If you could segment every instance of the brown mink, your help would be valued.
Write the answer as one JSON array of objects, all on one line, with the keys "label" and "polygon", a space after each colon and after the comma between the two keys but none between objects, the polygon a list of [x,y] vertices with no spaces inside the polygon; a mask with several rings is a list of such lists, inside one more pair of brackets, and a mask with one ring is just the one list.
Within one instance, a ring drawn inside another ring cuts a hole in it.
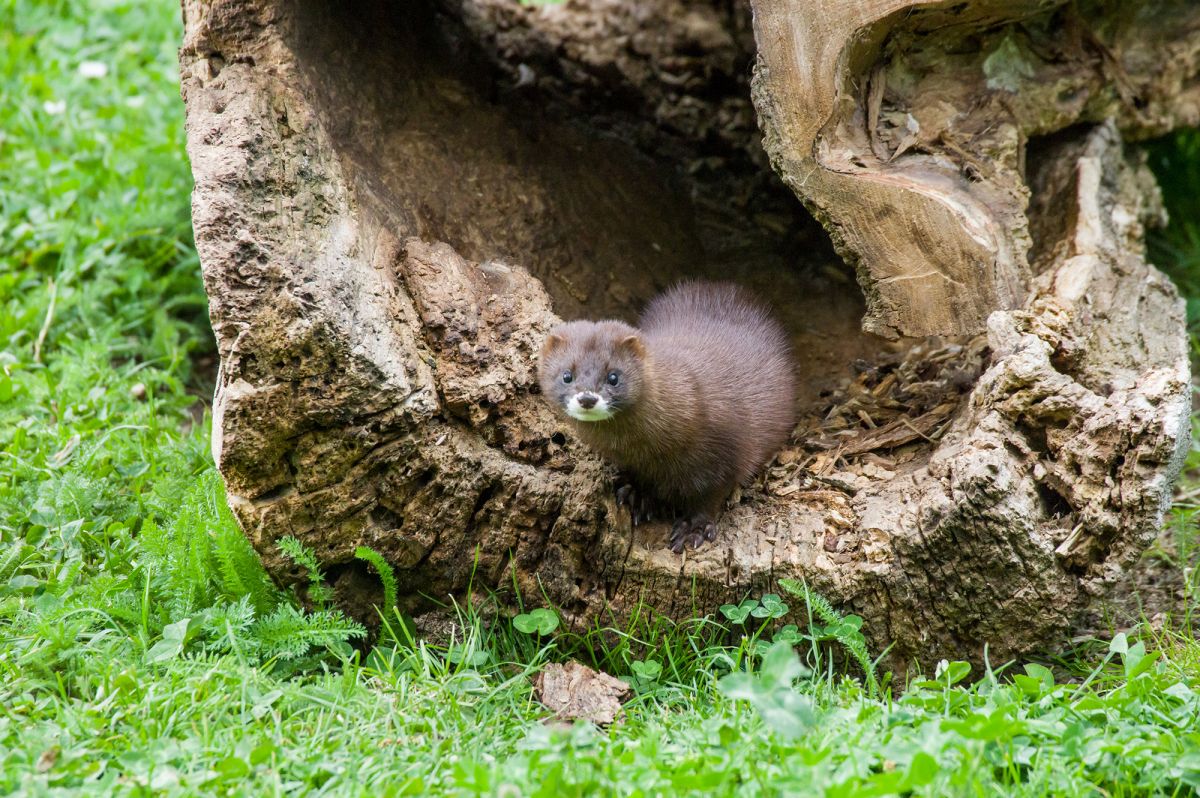
[{"label": "brown mink", "polygon": [[676,553],[716,537],[716,517],[732,490],[755,474],[785,442],[795,423],[795,376],[787,334],[762,306],[734,284],[699,282],[682,283],[651,301],[636,327],[617,321],[570,321],[553,329],[541,352],[539,378],[544,397],[570,420],[579,438],[621,468],[626,482],[618,488],[618,500],[630,504],[635,524],[658,513],[674,521],[668,546]]}]

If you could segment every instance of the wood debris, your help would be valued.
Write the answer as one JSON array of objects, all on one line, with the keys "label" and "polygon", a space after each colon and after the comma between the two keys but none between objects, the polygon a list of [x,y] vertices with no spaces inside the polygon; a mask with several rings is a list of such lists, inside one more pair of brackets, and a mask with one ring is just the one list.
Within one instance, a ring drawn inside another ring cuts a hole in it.
[{"label": "wood debris", "polygon": [[534,678],[534,686],[538,700],[554,713],[557,720],[571,720],[582,718],[601,725],[613,723],[621,708],[623,699],[628,695],[630,689],[628,684],[621,680],[573,661],[563,665],[555,663],[549,664]]},{"label": "wood debris", "polygon": [[984,336],[966,340],[926,339],[906,351],[882,355],[873,362],[857,361],[854,366],[855,375],[833,391],[809,425],[798,430],[791,445],[781,453],[767,480],[770,491],[780,497],[824,484],[853,494],[865,480],[892,479],[899,467],[936,445],[987,363],[988,352]]}]

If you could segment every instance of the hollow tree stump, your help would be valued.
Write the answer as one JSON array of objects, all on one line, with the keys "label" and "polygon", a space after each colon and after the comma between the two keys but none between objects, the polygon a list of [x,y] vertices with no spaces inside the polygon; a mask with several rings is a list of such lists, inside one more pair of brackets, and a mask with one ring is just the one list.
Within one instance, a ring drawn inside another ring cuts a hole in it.
[{"label": "hollow tree stump", "polygon": [[[629,614],[639,601],[680,618],[771,588],[778,577],[802,578],[864,621],[864,632],[899,665],[992,652],[993,662],[1053,640],[1136,559],[1156,533],[1187,443],[1189,373],[1181,303],[1172,285],[1143,258],[1143,229],[1163,216],[1154,180],[1125,139],[1196,121],[1200,108],[1200,11],[1183,2],[1116,4],[759,1],[749,10],[724,2],[570,0],[562,6],[526,7],[499,0],[185,2],[182,78],[195,187],[193,218],[221,358],[212,447],[237,519],[277,580],[301,581],[275,542],[292,534],[317,551],[344,608],[363,617],[381,593],[353,549],[370,545],[397,568],[403,609],[418,616],[471,589],[552,602],[573,625]],[[733,277],[773,301],[793,336],[802,373],[801,424],[776,463],[727,507],[718,543],[680,558],[664,548],[664,525],[633,528],[611,497],[611,471],[574,440],[535,394],[536,351],[559,317],[636,316],[643,302],[681,276]],[[795,198],[814,211],[858,273],[866,303]]]}]

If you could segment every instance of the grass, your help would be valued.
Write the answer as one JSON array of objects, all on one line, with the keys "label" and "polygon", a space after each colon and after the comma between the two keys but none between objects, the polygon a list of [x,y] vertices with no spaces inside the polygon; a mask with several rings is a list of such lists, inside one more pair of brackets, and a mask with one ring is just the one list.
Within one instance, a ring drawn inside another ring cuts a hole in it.
[{"label": "grass", "polygon": [[[370,652],[351,647],[362,630],[330,609],[302,614],[293,596],[271,585],[225,507],[208,449],[208,418],[195,413],[205,377],[192,369],[214,353],[188,217],[189,182],[175,64],[179,27],[176,2],[0,0],[0,376],[0,792],[12,794],[412,795],[477,793],[514,796],[723,794],[1133,796],[1195,794],[1200,785],[1200,653],[1187,616],[1083,647],[1053,671],[1033,663],[968,674],[964,663],[946,663],[929,679],[905,685],[842,676],[829,664],[849,656],[872,668],[855,618],[840,616],[796,584],[786,596],[757,596],[714,617],[676,624],[646,614],[619,629],[567,634],[550,612],[491,622],[484,607],[461,607],[455,641],[445,646],[414,638],[402,618],[388,617],[388,632]],[[551,723],[534,699],[530,678],[548,662],[578,659],[629,680],[635,691],[622,720],[608,729]],[[1153,250],[1191,297],[1200,296],[1200,238],[1189,203],[1200,180],[1200,137],[1186,133],[1151,149],[1177,220]],[[1195,558],[1195,504],[1175,508],[1172,542],[1149,555],[1190,570]],[[789,602],[808,622],[781,626]],[[293,545],[288,553],[303,566],[308,553]]]}]

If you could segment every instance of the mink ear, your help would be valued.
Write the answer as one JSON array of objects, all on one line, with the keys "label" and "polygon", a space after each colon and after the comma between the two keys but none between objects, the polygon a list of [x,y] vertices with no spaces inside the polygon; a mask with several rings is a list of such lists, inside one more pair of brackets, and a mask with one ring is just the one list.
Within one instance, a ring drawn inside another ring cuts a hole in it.
[{"label": "mink ear", "polygon": [[617,348],[620,351],[641,359],[645,357],[646,352],[644,344],[640,336],[634,334],[626,337],[619,341]]},{"label": "mink ear", "polygon": [[541,354],[543,358],[547,357],[565,345],[566,341],[562,336],[551,333],[546,339],[543,345]]}]

